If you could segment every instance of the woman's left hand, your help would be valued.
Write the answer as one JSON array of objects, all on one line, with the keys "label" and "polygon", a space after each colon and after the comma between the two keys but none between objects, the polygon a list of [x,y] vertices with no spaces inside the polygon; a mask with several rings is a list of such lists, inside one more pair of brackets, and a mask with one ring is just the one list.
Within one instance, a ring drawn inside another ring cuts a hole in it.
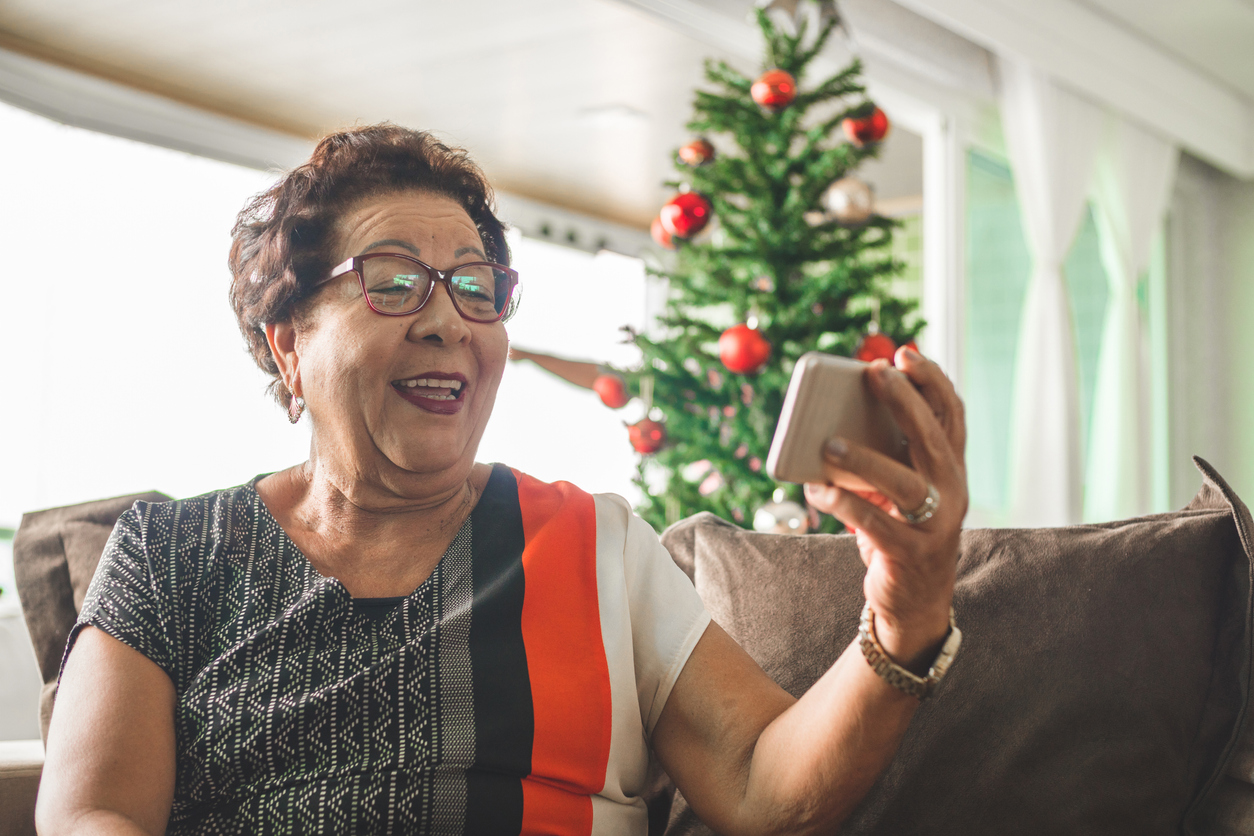
[{"label": "woman's left hand", "polygon": [[[655,726],[651,742],[664,767],[703,820],[719,833],[831,833],[849,815],[893,757],[920,702],[882,680],[867,664],[856,641],[798,701],[785,692],[713,621],[688,659]],[[855,528],[866,567],[865,594],[876,614],[875,627],[881,644],[897,663],[921,673],[933,660],[946,633],[957,562],[959,529],[967,507],[962,404],[939,368],[911,351],[897,354],[901,372],[881,362],[866,371],[872,390],[889,408],[909,440],[914,469],[853,443],[826,459],[827,483],[806,486],[809,502]],[[910,526],[900,509],[915,510],[927,499],[930,483],[941,497],[932,518]]]},{"label": "woman's left hand", "polygon": [[[807,484],[804,491],[811,506],[835,516],[854,532],[867,570],[863,591],[874,612],[877,637],[892,658],[907,668],[927,666],[947,631],[957,565],[959,534],[968,504],[964,454],[966,434],[962,402],[939,366],[905,347],[896,354],[897,368],[879,360],[865,371],[872,392],[888,407],[908,440],[913,469],[877,451],[840,438],[830,440],[825,451],[826,484]],[[930,518],[911,525],[903,514],[923,509],[931,485],[939,499]]]}]

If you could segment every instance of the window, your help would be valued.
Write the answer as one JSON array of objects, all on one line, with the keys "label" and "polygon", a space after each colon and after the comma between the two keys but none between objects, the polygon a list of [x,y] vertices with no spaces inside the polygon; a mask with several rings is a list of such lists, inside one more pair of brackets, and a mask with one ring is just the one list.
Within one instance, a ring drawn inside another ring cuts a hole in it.
[{"label": "window", "polygon": [[989,525],[1004,513],[1007,502],[1011,400],[1019,324],[1032,260],[1023,237],[1011,170],[1003,163],[973,150],[968,156],[967,185],[967,299],[964,392],[968,430],[967,462],[971,512],[967,525]]},{"label": "window", "polygon": [[[0,378],[5,406],[0,418],[0,526],[15,528],[24,511],[151,489],[182,497],[222,488],[304,460],[309,446],[307,424],[293,426],[263,391],[268,381],[248,356],[227,302],[229,230],[245,201],[273,180],[265,173],[61,125],[17,109],[0,105],[0,129],[7,138],[0,223],[5,235],[6,275],[0,285]],[[622,426],[623,414],[606,409],[593,393],[572,387],[524,364],[509,365],[479,459],[498,459],[544,479],[569,479],[591,490],[615,491],[633,498],[634,457]],[[629,362],[631,349],[617,344],[619,325],[643,326],[645,279],[640,261],[607,254],[595,257],[522,238],[513,244],[524,287],[522,310],[507,327],[518,344],[547,352],[602,361]],[[55,308],[46,289],[54,281],[65,293],[65,306]]]},{"label": "window", "polygon": [[[966,367],[964,397],[967,410],[968,434],[967,460],[971,507],[968,526],[999,525],[1007,511],[1010,427],[1017,343],[1025,294],[1033,263],[1024,238],[1012,173],[1005,163],[976,150],[968,154]],[[1098,232],[1091,206],[1086,211],[1063,268],[1071,310],[1079,378],[1082,448],[1087,456],[1097,368],[1105,319],[1108,284],[1101,258]]]}]

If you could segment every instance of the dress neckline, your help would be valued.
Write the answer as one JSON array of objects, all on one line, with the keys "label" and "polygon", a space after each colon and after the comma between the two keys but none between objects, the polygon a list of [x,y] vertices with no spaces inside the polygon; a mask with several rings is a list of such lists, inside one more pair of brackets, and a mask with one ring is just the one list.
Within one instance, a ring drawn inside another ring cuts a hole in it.
[{"label": "dress neckline", "polygon": [[379,598],[354,598],[338,578],[322,574],[289,535],[272,513],[256,488],[256,483],[274,473],[270,472],[256,475],[242,486],[250,493],[259,511],[279,532],[285,544],[304,564],[313,577],[318,578],[351,602],[373,602],[375,608],[384,606],[383,602],[395,600],[396,606],[416,597],[430,584],[446,561],[463,532],[470,527],[478,504],[491,489],[498,476],[498,470],[505,466],[493,462],[489,478],[476,503],[428,576],[409,593],[405,595]]}]

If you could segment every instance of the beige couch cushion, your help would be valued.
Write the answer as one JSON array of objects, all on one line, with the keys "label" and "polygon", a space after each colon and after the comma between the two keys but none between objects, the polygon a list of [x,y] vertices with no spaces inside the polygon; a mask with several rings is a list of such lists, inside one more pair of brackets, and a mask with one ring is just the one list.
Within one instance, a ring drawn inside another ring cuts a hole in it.
[{"label": "beige couch cushion", "polygon": [[[1206,481],[1196,499],[1181,512],[1110,524],[1039,530],[972,530],[964,532],[955,606],[965,640],[958,660],[935,697],[920,708],[895,759],[841,832],[845,834],[1138,834],[1218,834],[1217,821],[1250,821],[1250,745],[1237,742],[1251,687],[1251,529],[1249,512],[1214,471],[1199,460]],[[704,513],[670,528],[663,540],[693,581],[714,618],[787,690],[798,696],[833,662],[856,635],[864,571],[851,536],[769,536],[746,531]],[[708,833],[678,795],[668,833]]]},{"label": "beige couch cushion", "polygon": [[44,683],[40,699],[41,733],[46,740],[59,670],[68,636],[74,624],[106,542],[119,516],[137,500],[156,502],[167,501],[171,498],[155,491],[24,514],[15,537],[13,554],[15,577],[26,622]]}]

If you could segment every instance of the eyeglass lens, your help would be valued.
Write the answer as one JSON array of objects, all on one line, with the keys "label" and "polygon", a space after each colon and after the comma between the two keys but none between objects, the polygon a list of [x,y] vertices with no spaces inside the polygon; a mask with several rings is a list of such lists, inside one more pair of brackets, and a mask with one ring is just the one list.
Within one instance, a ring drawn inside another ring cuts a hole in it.
[{"label": "eyeglass lens", "polygon": [[[371,304],[377,311],[393,314],[409,313],[417,310],[427,295],[432,278],[422,266],[405,260],[384,257],[366,260],[362,265],[365,287]],[[450,278],[449,286],[458,308],[463,316],[483,320],[492,320],[498,318],[508,299],[510,276],[504,272],[482,264],[457,268]]]}]

